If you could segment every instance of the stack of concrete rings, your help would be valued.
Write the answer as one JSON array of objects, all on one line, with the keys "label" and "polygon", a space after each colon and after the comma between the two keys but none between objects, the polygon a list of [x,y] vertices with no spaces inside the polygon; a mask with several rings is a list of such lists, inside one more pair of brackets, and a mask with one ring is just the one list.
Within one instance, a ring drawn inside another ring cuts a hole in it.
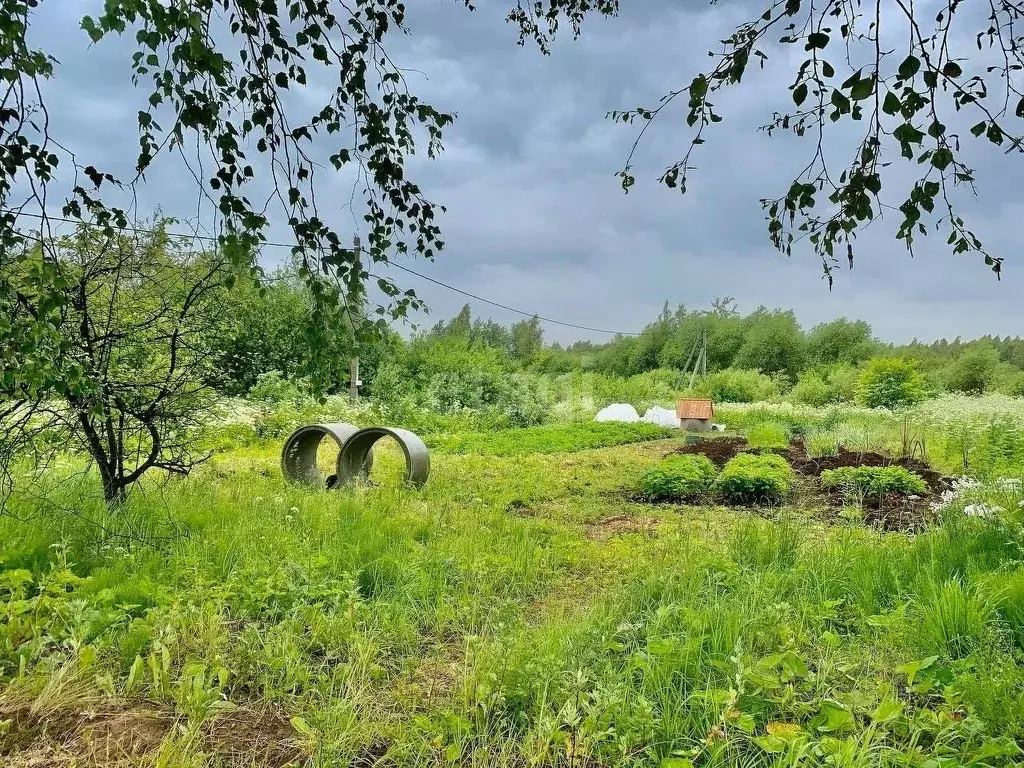
[{"label": "stack of concrete rings", "polygon": [[[422,440],[412,432],[404,429],[385,427],[372,427],[361,429],[346,423],[328,423],[300,427],[287,438],[282,451],[281,468],[286,479],[316,487],[336,488],[360,478],[367,479],[373,463],[372,446],[383,437],[393,437],[402,449],[406,463],[405,482],[418,489],[426,483],[430,468],[429,452]],[[330,437],[339,447],[335,474],[325,478],[317,466],[317,453],[322,440]]]}]

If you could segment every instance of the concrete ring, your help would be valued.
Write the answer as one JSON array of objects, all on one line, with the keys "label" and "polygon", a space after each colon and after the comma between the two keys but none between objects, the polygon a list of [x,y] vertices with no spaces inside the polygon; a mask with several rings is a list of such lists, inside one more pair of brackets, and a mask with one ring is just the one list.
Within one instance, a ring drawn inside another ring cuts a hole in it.
[{"label": "concrete ring", "polygon": [[[325,437],[330,437],[339,447],[339,456],[347,440],[360,431],[356,426],[346,423],[328,423],[304,426],[294,431],[287,439],[282,450],[281,465],[282,472],[286,480],[302,483],[313,487],[332,488],[338,485],[336,474],[326,479],[317,467],[317,453],[321,443]],[[368,474],[372,466],[373,460],[372,452],[368,451],[364,457],[364,471]]]},{"label": "concrete ring", "polygon": [[345,484],[359,477],[367,477],[370,471],[365,459],[372,455],[372,446],[379,440],[385,437],[392,437],[398,442],[405,456],[406,462],[405,481],[417,489],[422,488],[429,476],[430,462],[428,449],[421,439],[410,431],[401,428],[379,427],[369,427],[356,432],[347,438],[338,456],[337,471],[338,484]]}]

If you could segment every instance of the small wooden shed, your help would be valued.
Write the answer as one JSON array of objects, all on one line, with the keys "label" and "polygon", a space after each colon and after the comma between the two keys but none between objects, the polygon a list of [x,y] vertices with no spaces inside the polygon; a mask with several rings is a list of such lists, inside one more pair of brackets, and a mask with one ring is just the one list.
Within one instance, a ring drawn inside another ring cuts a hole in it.
[{"label": "small wooden shed", "polygon": [[690,398],[680,400],[675,413],[680,420],[680,428],[689,431],[710,431],[714,412],[712,399],[700,399]]}]

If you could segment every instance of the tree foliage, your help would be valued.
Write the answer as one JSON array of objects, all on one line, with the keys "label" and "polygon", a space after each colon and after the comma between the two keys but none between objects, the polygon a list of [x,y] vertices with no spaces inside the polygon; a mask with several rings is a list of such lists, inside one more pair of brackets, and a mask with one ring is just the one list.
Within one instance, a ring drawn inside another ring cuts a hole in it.
[{"label": "tree foliage", "polygon": [[926,383],[915,362],[901,358],[875,358],[868,363],[860,379],[858,398],[867,407],[880,407],[896,409],[912,405],[922,401],[927,395]]},{"label": "tree foliage", "polygon": [[[791,78],[776,77],[778,105],[761,127],[769,136],[784,131],[808,142],[808,161],[779,196],[762,199],[771,243],[787,255],[805,238],[819,256],[830,287],[840,262],[854,268],[854,240],[858,231],[889,209],[897,213],[895,235],[912,252],[917,236],[928,234],[929,224],[942,233],[954,254],[975,253],[999,277],[1004,258],[990,252],[958,211],[958,189],[976,193],[976,174],[967,159],[969,143],[979,143],[1005,154],[1019,154],[1023,149],[1020,120],[1024,119],[1024,94],[1019,77],[1024,65],[1024,3],[1013,1],[979,4],[952,2],[931,6],[896,0],[865,5],[857,0],[768,0],[709,52],[710,67],[662,96],[656,105],[611,112],[608,118],[642,126],[620,176],[627,192],[636,182],[631,160],[650,123],[679,106],[692,133],[681,158],[668,164],[658,181],[685,194],[700,149],[724,118],[716,104],[724,90],[754,81],[772,58],[797,62]],[[616,14],[619,3],[584,0],[546,0],[518,13],[524,39],[535,38],[545,51],[562,18],[568,18],[575,32],[588,13]],[[828,152],[830,135],[853,136],[838,163]],[[910,182],[901,181],[907,166],[913,169]],[[892,186],[896,197],[882,197]]]},{"label": "tree foliage", "polygon": [[[0,266],[0,277],[22,287],[14,298],[0,298],[0,314],[16,327],[22,318],[45,319],[46,336],[35,354],[45,357],[39,364],[5,368],[0,383],[0,419],[3,429],[0,451],[8,458],[16,452],[34,451],[37,465],[55,448],[77,450],[90,457],[99,474],[107,502],[122,501],[130,487],[152,468],[183,475],[206,456],[197,448],[196,434],[216,394],[211,387],[214,337],[224,328],[222,305],[232,273],[224,257],[216,253],[194,253],[164,235],[162,225],[141,236],[120,235],[110,238],[92,228],[82,227],[76,235],[29,248]],[[19,350],[25,360],[33,354],[30,350]]]},{"label": "tree foliage", "polygon": [[820,324],[811,329],[808,335],[808,356],[818,364],[830,365],[845,363],[856,365],[869,358],[879,345],[873,337],[871,326],[863,320],[852,321],[842,317],[830,322]]},{"label": "tree foliage", "polygon": [[992,385],[1000,360],[999,351],[990,343],[982,343],[971,346],[953,363],[946,386],[951,390],[969,394],[981,394]]},{"label": "tree foliage", "polygon": [[[347,306],[344,298],[360,296],[373,264],[406,252],[431,259],[442,246],[435,218],[438,209],[405,173],[406,160],[423,140],[429,157],[440,151],[442,130],[453,117],[423,102],[406,88],[402,73],[383,49],[388,34],[405,31],[405,6],[392,0],[358,0],[350,5],[300,0],[200,0],[184,3],[155,0],[124,0],[106,3],[100,16],[82,18],[82,30],[96,43],[108,36],[131,36],[137,44],[129,66],[134,84],[149,94],[137,118],[139,145],[133,177],[120,179],[65,150],[66,142],[50,135],[42,84],[56,73],[54,52],[33,48],[28,40],[37,0],[1,0],[0,78],[6,87],[0,110],[4,161],[0,170],[0,251],[14,251],[29,239],[21,213],[34,211],[45,217],[38,231],[46,232],[49,200],[62,201],[62,216],[98,224],[108,238],[131,224],[131,211],[108,203],[111,193],[132,193],[161,156],[180,155],[197,181],[197,196],[217,208],[221,247],[238,263],[250,265],[273,220],[287,224],[295,243],[293,253],[312,292],[320,321],[307,330],[324,343],[361,309]],[[323,218],[318,200],[321,155],[328,146],[328,167],[353,170],[365,204],[369,262],[357,258],[348,241]],[[399,317],[420,304],[416,295],[379,276],[376,283],[388,300],[374,323],[358,327],[382,330],[385,316]],[[46,329],[27,321],[17,327],[0,327],[1,347],[21,346]],[[333,81],[322,102],[305,111],[289,95],[294,88]],[[341,295],[312,277],[332,273],[347,289]],[[20,286],[0,282],[0,295],[10,300]],[[57,172],[66,165],[75,176],[69,190],[60,188],[71,177]],[[6,366],[32,362],[4,356]]]}]

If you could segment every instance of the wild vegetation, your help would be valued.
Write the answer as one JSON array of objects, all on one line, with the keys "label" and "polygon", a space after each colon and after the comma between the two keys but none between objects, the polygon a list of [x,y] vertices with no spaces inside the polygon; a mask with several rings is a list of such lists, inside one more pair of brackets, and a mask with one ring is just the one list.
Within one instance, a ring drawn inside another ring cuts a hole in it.
[{"label": "wild vegetation", "polygon": [[[803,332],[789,313],[678,313],[658,319],[639,339],[564,348],[544,344],[536,320],[507,327],[462,315],[405,339],[392,333],[374,347],[359,347],[366,366],[364,398],[350,404],[341,367],[317,374],[333,384],[323,399],[290,362],[306,353],[297,327],[313,316],[314,300],[285,270],[264,291],[220,289],[215,338],[192,340],[207,364],[190,367],[190,379],[213,403],[176,432],[202,458],[179,477],[154,464],[111,500],[90,449],[44,421],[26,442],[6,441],[6,484],[0,527],[0,758],[15,768],[394,765],[874,766],[1019,764],[1024,742],[1024,401],[1009,393],[1018,375],[1015,339],[886,346],[862,323],[840,321]],[[279,474],[280,442],[297,425],[325,420],[405,426],[420,432],[432,449],[432,475],[422,492],[400,485],[401,453],[381,445],[369,484],[329,491],[289,485]],[[688,391],[690,379],[660,356],[706,321],[737,335],[733,354],[713,353],[692,391],[713,396],[726,433],[694,441],[655,424],[594,423],[593,413],[608,402],[669,406]],[[982,395],[963,391],[964,358],[988,361]],[[167,358],[131,356],[110,369],[164,371]],[[7,389],[5,404],[58,403],[59,391],[27,402],[24,390]],[[132,306],[169,310],[176,294]],[[354,337],[338,337],[336,358],[354,350]],[[80,323],[56,328],[77,343]],[[146,316],[113,312],[118,323]],[[616,368],[626,359],[652,367]]]},{"label": "wild vegetation", "polygon": [[[12,768],[402,766],[1010,766],[1024,759],[1024,340],[995,337],[895,346],[876,339],[867,322],[840,318],[805,330],[791,311],[762,307],[743,317],[726,298],[709,311],[669,307],[638,335],[601,344],[545,345],[537,317],[507,327],[463,313],[404,339],[387,324],[423,306],[415,293],[373,272],[402,255],[432,259],[443,247],[436,206],[408,174],[417,147],[433,158],[453,117],[416,97],[384,46],[408,26],[403,2],[110,1],[80,25],[93,44],[122,34],[134,42],[130,79],[145,90],[137,113],[138,151],[121,179],[51,133],[47,102],[61,53],[37,47],[38,0],[2,0],[0,22],[0,423],[0,762]],[[685,192],[693,154],[721,118],[712,101],[776,53],[803,49],[782,108],[764,128],[812,139],[813,159],[779,197],[763,200],[771,243],[785,253],[806,238],[831,284],[839,262],[855,266],[853,237],[888,205],[907,250],[935,223],[955,254],[973,252],[999,276],[1003,263],[955,212],[956,187],[976,188],[960,139],[1022,150],[1020,3],[1004,2],[973,16],[955,1],[936,13],[909,5],[769,3],[722,41],[709,69],[650,108],[610,114],[615,121],[649,123],[684,94],[690,146],[659,180]],[[396,424],[421,432],[434,450],[433,475],[422,492],[401,485],[399,452],[380,445],[370,480],[331,490],[286,484],[279,471],[280,440],[299,424],[325,420]],[[138,190],[159,161],[180,156],[219,232],[200,249],[167,235],[169,221],[132,228]],[[610,402],[666,406],[685,394],[711,396],[728,434],[698,441],[652,424],[594,424],[595,411]],[[587,16],[616,14],[616,0],[510,3],[508,21],[546,54],[561,22],[578,34]],[[368,243],[353,247],[318,211],[326,166],[358,176]],[[821,148],[828,125],[847,120],[864,128],[844,172],[830,171]],[[275,223],[288,231],[293,262],[267,275],[257,257]],[[894,151],[920,171],[889,204],[880,197]],[[345,359],[357,352],[363,363],[362,402],[347,401]],[[689,374],[697,339],[707,339],[706,372]],[[990,51],[967,58],[955,46],[964,39]],[[371,277],[383,295],[377,307],[364,306]],[[635,184],[630,155],[620,175],[624,190]],[[68,237],[54,237],[55,223],[82,225]],[[961,127],[944,114],[974,115]]]}]

